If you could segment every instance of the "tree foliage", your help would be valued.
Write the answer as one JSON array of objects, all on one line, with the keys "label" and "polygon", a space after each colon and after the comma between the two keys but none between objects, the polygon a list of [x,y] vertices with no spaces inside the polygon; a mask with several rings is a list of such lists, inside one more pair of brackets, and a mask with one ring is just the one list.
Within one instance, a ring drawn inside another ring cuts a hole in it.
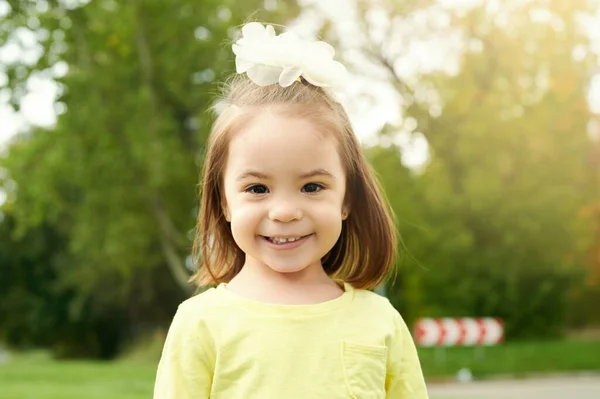
[{"label": "tree foliage", "polygon": [[598,183],[589,179],[590,173],[597,173],[597,165],[590,162],[593,145],[588,136],[588,123],[592,117],[586,97],[596,57],[591,53],[589,39],[581,28],[580,15],[590,11],[584,2],[525,2],[503,1],[497,9],[484,2],[466,11],[451,12],[451,28],[460,35],[463,50],[457,73],[439,72],[424,73],[411,82],[398,72],[395,61],[384,48],[371,53],[374,61],[390,72],[391,80],[404,99],[404,128],[413,135],[422,133],[429,143],[430,160],[422,173],[406,173],[395,150],[381,151],[373,157],[399,217],[402,232],[413,262],[402,269],[400,290],[391,288],[396,301],[405,302],[411,315],[448,316],[498,316],[505,320],[509,337],[552,336],[560,334],[566,322],[570,293],[582,290],[580,277],[584,272],[590,224],[578,217],[580,208],[592,199]]}]

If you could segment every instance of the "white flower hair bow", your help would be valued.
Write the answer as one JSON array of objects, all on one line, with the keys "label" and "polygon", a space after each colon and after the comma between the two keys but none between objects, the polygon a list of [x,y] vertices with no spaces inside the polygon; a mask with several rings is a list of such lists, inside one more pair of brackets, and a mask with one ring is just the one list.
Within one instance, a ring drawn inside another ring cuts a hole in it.
[{"label": "white flower hair bow", "polygon": [[278,83],[283,87],[288,87],[302,76],[307,81],[315,86],[334,89],[342,87],[347,77],[347,71],[343,64],[334,60],[335,51],[331,45],[322,41],[309,41],[303,40],[290,32],[277,36],[272,25],[265,26],[254,21],[243,26],[242,37],[234,43],[232,47],[236,57],[236,73],[246,73],[249,79],[259,86],[266,86]]}]

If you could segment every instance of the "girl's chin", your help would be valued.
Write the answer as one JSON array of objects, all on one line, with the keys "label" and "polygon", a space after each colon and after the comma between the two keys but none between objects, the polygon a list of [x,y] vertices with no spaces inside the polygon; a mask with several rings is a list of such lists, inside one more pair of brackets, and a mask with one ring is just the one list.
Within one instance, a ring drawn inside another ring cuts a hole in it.
[{"label": "girl's chin", "polygon": [[275,272],[282,274],[288,275],[290,277],[295,274],[304,274],[313,271],[317,268],[322,270],[322,266],[320,261],[314,262],[309,261],[301,262],[281,262],[275,261],[271,259],[271,260],[263,263],[264,266]]}]

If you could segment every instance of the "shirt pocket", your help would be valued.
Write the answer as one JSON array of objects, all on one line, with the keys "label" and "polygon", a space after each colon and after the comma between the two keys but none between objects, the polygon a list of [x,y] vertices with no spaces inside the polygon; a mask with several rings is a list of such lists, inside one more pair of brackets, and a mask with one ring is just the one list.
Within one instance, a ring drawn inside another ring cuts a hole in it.
[{"label": "shirt pocket", "polygon": [[351,398],[356,399],[381,399],[386,397],[385,386],[387,355],[387,347],[361,344],[347,341],[343,341],[341,351],[345,380]]}]

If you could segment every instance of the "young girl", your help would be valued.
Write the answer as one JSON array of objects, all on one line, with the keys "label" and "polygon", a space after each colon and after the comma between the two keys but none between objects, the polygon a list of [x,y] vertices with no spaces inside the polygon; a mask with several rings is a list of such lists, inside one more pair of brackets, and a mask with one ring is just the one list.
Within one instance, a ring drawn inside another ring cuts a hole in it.
[{"label": "young girl", "polygon": [[416,349],[406,324],[388,300],[368,290],[383,282],[393,267],[397,242],[393,223],[344,110],[332,94],[336,85],[343,84],[344,67],[333,59],[333,49],[324,42],[305,42],[287,34],[276,36],[272,28],[253,22],[243,27],[243,37],[234,44],[238,74],[228,86],[209,140],[195,249],[203,265],[192,279],[198,286],[217,285],[180,304],[169,331],[158,368],[154,399],[247,399],[428,398]]}]

